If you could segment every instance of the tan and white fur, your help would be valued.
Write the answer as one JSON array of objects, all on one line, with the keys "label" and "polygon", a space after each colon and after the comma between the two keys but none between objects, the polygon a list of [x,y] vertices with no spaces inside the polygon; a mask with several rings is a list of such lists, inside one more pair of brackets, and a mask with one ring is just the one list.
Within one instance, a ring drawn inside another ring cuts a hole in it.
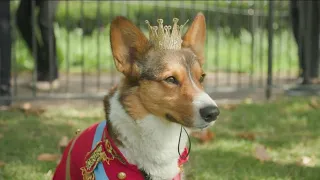
[{"label": "tan and white fur", "polygon": [[[202,67],[204,60],[204,48],[206,36],[206,29],[205,18],[202,13],[198,13],[185,35],[182,38],[183,41],[181,50],[155,50],[144,34],[134,24],[124,17],[116,17],[111,24],[110,39],[112,52],[117,70],[124,75],[118,87],[111,92],[104,100],[107,118],[110,126],[110,134],[125,157],[129,162],[136,165],[150,175],[151,179],[156,180],[171,180],[180,172],[177,162],[179,158],[178,150],[178,144],[181,125],[189,131],[196,129],[203,129],[212,125],[219,114],[219,111],[216,104],[205,91],[204,93],[202,82],[205,76]],[[187,144],[187,138],[186,133],[182,133],[180,145],[180,153]]]}]

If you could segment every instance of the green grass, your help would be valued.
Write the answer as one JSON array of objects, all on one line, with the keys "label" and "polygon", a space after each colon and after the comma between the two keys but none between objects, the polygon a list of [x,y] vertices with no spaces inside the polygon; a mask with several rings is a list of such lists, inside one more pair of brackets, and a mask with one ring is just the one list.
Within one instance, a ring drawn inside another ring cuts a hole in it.
[{"label": "green grass", "polygon": [[[118,15],[123,15],[127,17],[136,24],[140,23],[141,28],[146,27],[143,21],[147,19],[155,23],[155,11],[164,18],[166,23],[174,17],[179,17],[182,22],[193,18],[197,11],[201,10],[205,13],[207,20],[208,40],[206,57],[208,62],[204,66],[211,71],[243,72],[254,74],[266,74],[267,68],[268,49],[267,26],[267,14],[256,16],[249,15],[247,10],[255,6],[258,13],[262,12],[267,13],[268,7],[267,1],[221,1],[184,1],[185,9],[179,7],[182,5],[180,1],[172,1],[144,2],[140,4],[136,2],[120,2],[102,1],[98,3],[95,1],[63,1],[59,2],[56,15],[56,22],[55,29],[57,37],[58,54],[61,71],[79,72],[83,70],[86,72],[97,72],[98,68],[103,72],[107,72],[114,68],[111,55],[109,41],[109,26],[111,19]],[[285,16],[279,16],[288,12],[288,2],[277,1],[275,7],[275,20],[273,24],[275,29],[274,40],[274,72],[287,71],[296,71],[298,66],[297,53],[297,49],[290,28],[291,28],[289,19]],[[19,35],[14,46],[16,51],[12,54],[16,56],[15,70],[20,71],[30,71],[34,69],[34,61]],[[11,7],[13,15],[18,5],[18,1],[13,1]],[[205,7],[211,8],[211,11],[205,11]],[[231,11],[234,13],[222,13],[225,11]],[[100,17],[99,24],[99,30],[97,17]],[[252,37],[253,29],[257,30]],[[100,16],[97,12],[100,7]],[[194,9],[190,10],[191,5]],[[97,44],[99,39],[100,45]],[[190,21],[187,25],[191,25]]]},{"label": "green grass", "polygon": [[[249,32],[244,29],[240,32],[240,37],[236,38],[226,34],[230,34],[226,28],[220,28],[215,31],[209,30],[206,48],[206,61],[205,68],[210,71],[244,72],[253,74],[267,71],[268,46],[267,35],[265,31],[258,29],[253,37]],[[67,71],[68,69],[72,72],[80,72],[83,68],[85,72],[97,72],[98,68],[103,72],[107,72],[114,68],[113,59],[111,55],[109,36],[109,26],[96,30],[91,34],[84,37],[82,29],[78,28],[69,32],[64,28],[56,24],[57,49],[61,71]],[[298,63],[296,45],[293,39],[290,31],[283,31],[276,34],[274,38],[274,72],[281,71],[296,71]],[[19,37],[15,44],[15,55],[17,63],[16,71],[28,71],[32,70],[34,66],[33,59],[25,44]]]},{"label": "green grass", "polygon": [[[216,135],[215,139],[207,144],[201,145],[193,138],[191,156],[186,170],[192,180],[207,180],[246,179],[291,180],[296,179],[313,180],[320,179],[320,126],[319,119],[320,115],[319,106],[315,110],[310,104],[311,98],[296,98],[288,99],[287,98],[264,104],[242,104],[233,110],[222,109],[221,116],[212,130]],[[11,180],[39,180],[50,179],[50,172],[54,172],[56,162],[37,162],[37,156],[42,153],[59,153],[57,145],[60,138],[65,135],[71,138],[77,128],[83,129],[92,123],[103,119],[102,107],[87,106],[82,108],[65,105],[53,106],[40,116],[27,115],[19,111],[0,112],[0,150],[0,160],[6,163],[5,167],[0,167],[0,179]],[[266,146],[272,161],[262,163],[253,157],[253,152],[255,147],[260,144]],[[315,163],[315,167],[308,167],[297,165],[297,160],[303,156],[311,157]],[[238,138],[237,134],[242,132],[254,133],[257,137],[254,141]],[[316,98],[318,104],[320,104],[320,98]]]},{"label": "green grass", "polygon": [[[305,99],[295,99],[279,100],[275,103],[243,105],[239,106],[235,111],[223,111],[221,118],[213,129],[217,136],[214,142],[206,145],[199,145],[193,146],[193,154],[191,157],[194,179],[200,180],[205,179],[266,179],[287,179],[307,179],[314,180],[320,178],[320,152],[316,149],[320,149],[320,125],[319,121],[320,113],[319,109],[313,109],[309,104],[311,99],[307,98]],[[261,144],[267,147],[268,152],[271,156],[272,161],[262,163],[256,160],[253,156],[254,147]],[[303,156],[313,157],[316,167],[301,167],[295,163]],[[252,142],[248,140],[237,138],[236,133],[248,132],[256,134],[256,140]]]}]

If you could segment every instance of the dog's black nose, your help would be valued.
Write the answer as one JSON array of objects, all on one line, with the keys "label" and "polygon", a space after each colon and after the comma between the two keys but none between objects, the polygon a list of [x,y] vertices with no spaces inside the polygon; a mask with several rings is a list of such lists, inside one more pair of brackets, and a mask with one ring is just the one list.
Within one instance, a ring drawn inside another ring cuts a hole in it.
[{"label": "dog's black nose", "polygon": [[208,106],[200,109],[200,114],[203,119],[207,122],[211,122],[217,119],[217,117],[220,113],[219,109],[215,106]]}]

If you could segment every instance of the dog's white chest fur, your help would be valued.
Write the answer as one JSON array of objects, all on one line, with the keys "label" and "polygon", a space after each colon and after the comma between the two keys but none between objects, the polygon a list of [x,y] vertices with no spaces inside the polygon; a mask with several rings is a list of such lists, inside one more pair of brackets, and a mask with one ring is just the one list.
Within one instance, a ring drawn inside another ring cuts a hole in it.
[{"label": "dog's white chest fur", "polygon": [[[119,138],[125,147],[120,149],[120,150],[128,161],[129,163],[137,165],[139,168],[144,170],[151,175],[152,180],[171,180],[179,173],[178,162],[179,157],[178,150],[178,144],[180,132],[180,125],[163,120],[153,115],[148,115],[143,119],[135,121],[127,114],[118,100],[119,96],[117,91],[110,101],[110,105],[111,105],[109,118],[113,127],[119,134]],[[180,143],[180,152],[182,153],[187,141],[187,136],[183,131]]]}]

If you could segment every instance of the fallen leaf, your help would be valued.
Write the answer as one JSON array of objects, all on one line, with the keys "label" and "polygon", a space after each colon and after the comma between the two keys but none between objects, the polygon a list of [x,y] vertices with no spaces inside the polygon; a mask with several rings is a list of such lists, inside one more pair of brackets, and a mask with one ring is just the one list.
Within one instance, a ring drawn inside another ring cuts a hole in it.
[{"label": "fallen leaf", "polygon": [[69,138],[67,136],[63,136],[60,140],[58,145],[60,149],[60,150],[62,153],[67,146],[69,142]]},{"label": "fallen leaf", "polygon": [[246,98],[244,101],[245,104],[252,104],[253,100],[252,102],[252,98]]},{"label": "fallen leaf", "polygon": [[46,153],[42,153],[44,154],[40,154],[37,158],[38,161],[55,161],[59,160],[60,156],[59,154],[54,154]]},{"label": "fallen leaf", "polygon": [[31,109],[31,107],[32,107],[30,103],[24,103],[21,107],[21,109],[26,111],[27,110]]},{"label": "fallen leaf", "polygon": [[199,132],[194,132],[191,134],[194,138],[198,139],[201,143],[206,143],[212,140],[213,138],[214,140],[215,134],[208,129],[207,129]]},{"label": "fallen leaf", "polygon": [[38,116],[44,113],[45,111],[46,110],[41,108],[37,108],[35,109],[31,109],[33,110],[29,111],[29,115],[30,114]]},{"label": "fallen leaf", "polygon": [[23,112],[27,115],[33,115],[38,116],[44,113],[46,111],[44,109],[40,108],[36,108],[32,109],[26,110]]},{"label": "fallen leaf", "polygon": [[0,133],[0,139],[4,137],[4,135]]},{"label": "fallen leaf", "polygon": [[271,158],[267,152],[265,146],[261,145],[258,145],[255,149],[254,154],[255,158],[256,158],[262,162],[270,160]]},{"label": "fallen leaf", "polygon": [[25,104],[21,105],[19,109],[27,115],[33,115],[38,116],[45,112],[45,109],[41,108],[37,107],[39,108],[35,107],[33,108],[31,104],[29,103],[23,103]]},{"label": "fallen leaf", "polygon": [[298,162],[297,164],[303,166],[311,167],[315,166],[315,162],[314,161],[311,157],[306,156],[302,156]]},{"label": "fallen leaf", "polygon": [[311,83],[314,84],[320,84],[320,79],[318,78],[313,78],[312,80],[311,78]]},{"label": "fallen leaf", "polygon": [[233,104],[224,104],[226,105],[222,105],[222,108],[226,110],[231,110],[231,111],[236,109],[238,106],[239,105]]},{"label": "fallen leaf", "polygon": [[240,138],[248,140],[253,141],[255,140],[256,136],[254,133],[250,132],[241,132],[243,133],[239,133],[236,135]]},{"label": "fallen leaf", "polygon": [[6,162],[5,164],[3,161],[0,161],[0,168],[4,166],[5,166]]},{"label": "fallen leaf", "polygon": [[310,102],[309,103],[310,106],[315,109],[319,109],[320,107],[320,102],[315,98],[311,98]]},{"label": "fallen leaf", "polygon": [[6,106],[0,106],[0,111],[9,111],[10,109],[10,107]]}]

